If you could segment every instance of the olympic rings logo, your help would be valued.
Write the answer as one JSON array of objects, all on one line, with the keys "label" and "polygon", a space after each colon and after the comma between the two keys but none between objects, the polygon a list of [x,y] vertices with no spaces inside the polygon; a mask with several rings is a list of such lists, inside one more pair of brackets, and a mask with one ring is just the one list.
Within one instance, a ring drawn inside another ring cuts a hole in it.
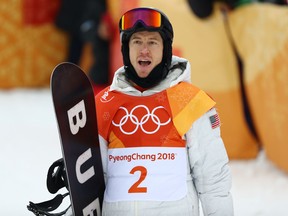
[{"label": "olympic rings logo", "polygon": [[[127,135],[131,135],[133,134],[140,128],[144,133],[149,134],[153,134],[157,132],[160,128],[162,126],[167,125],[171,120],[170,116],[169,119],[165,122],[161,122],[160,118],[155,114],[156,111],[160,109],[164,109],[164,107],[162,106],[155,107],[150,114],[150,111],[148,107],[144,105],[136,105],[130,112],[129,114],[128,110],[124,107],[119,107],[119,109],[124,110],[125,114],[120,120],[119,123],[114,123],[116,122],[112,121],[112,124],[120,129],[123,134]],[[140,119],[134,114],[135,110],[140,109],[138,108],[143,108],[146,110],[147,114],[146,114]],[[148,131],[148,130],[144,128],[145,123],[146,123],[151,119],[152,121],[156,126],[157,127],[153,130]],[[135,125],[135,128],[131,131],[125,131],[123,127],[128,121],[128,120]]]}]

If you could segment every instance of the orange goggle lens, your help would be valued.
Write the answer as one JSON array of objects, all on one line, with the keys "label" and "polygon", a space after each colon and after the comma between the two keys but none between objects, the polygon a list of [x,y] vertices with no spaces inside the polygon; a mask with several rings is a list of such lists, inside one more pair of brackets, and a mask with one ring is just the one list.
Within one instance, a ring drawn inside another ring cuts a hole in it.
[{"label": "orange goggle lens", "polygon": [[152,9],[142,8],[139,9],[135,9],[127,12],[121,17],[120,24],[120,29],[123,30],[128,30],[134,27],[135,24],[140,21],[141,22],[145,24],[145,26],[149,27],[158,28],[161,26],[161,16],[160,12],[157,11]]}]

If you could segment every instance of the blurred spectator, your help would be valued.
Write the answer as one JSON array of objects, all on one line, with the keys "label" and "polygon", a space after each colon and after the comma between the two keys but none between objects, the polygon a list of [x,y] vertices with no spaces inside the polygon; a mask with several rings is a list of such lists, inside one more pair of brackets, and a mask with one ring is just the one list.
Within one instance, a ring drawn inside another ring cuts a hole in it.
[{"label": "blurred spectator", "polygon": [[259,0],[259,2],[262,2],[265,3],[263,2],[270,3],[281,5],[287,5],[288,4],[288,0]]},{"label": "blurred spectator", "polygon": [[197,17],[200,18],[206,18],[212,14],[213,10],[213,6],[214,2],[223,2],[228,7],[225,9],[229,9],[231,10],[243,5],[250,3],[256,2],[260,2],[264,3],[264,2],[268,3],[272,3],[282,5],[287,5],[287,0],[188,0],[189,5],[192,10]]},{"label": "blurred spectator", "polygon": [[88,74],[94,85],[95,93],[108,85],[109,79],[109,65],[108,61],[109,57],[109,41],[112,34],[112,24],[111,19],[107,10],[106,0],[62,0],[58,14],[55,21],[55,25],[60,29],[68,33],[69,35],[69,45],[67,57],[66,61],[79,64],[83,51],[84,46],[88,44],[92,46],[93,64]]},{"label": "blurred spectator", "polygon": [[224,2],[227,7],[227,9],[235,9],[235,8],[245,4],[253,2],[253,0],[188,0],[189,5],[192,10],[197,17],[200,18],[206,18],[212,14],[213,12],[214,1],[215,2]]}]

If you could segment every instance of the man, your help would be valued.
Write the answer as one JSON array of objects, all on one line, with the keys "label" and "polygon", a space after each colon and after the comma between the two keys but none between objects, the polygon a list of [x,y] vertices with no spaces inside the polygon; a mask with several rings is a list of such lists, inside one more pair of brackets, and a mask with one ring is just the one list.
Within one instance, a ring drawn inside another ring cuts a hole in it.
[{"label": "man", "polygon": [[121,17],[119,25],[124,66],[118,69],[115,73],[112,84],[96,96],[97,117],[102,158],[106,187],[104,198],[102,215],[114,216],[145,215],[191,215],[195,216],[199,215],[199,200],[201,200],[204,215],[233,216],[233,205],[230,193],[231,183],[231,177],[228,165],[228,157],[222,140],[220,136],[220,121],[215,108],[215,103],[207,94],[190,83],[190,65],[187,60],[172,55],[173,28],[166,15],[157,9],[149,8],[136,8],[127,12]]}]

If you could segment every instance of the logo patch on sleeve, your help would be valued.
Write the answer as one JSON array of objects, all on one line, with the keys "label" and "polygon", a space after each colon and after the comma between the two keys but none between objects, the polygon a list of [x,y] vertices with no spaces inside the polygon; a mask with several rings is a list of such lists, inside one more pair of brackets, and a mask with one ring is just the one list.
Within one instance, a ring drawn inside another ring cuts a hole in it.
[{"label": "logo patch on sleeve", "polygon": [[209,117],[209,118],[211,125],[212,129],[214,129],[220,126],[220,119],[218,114],[217,113],[215,114],[214,115]]}]

